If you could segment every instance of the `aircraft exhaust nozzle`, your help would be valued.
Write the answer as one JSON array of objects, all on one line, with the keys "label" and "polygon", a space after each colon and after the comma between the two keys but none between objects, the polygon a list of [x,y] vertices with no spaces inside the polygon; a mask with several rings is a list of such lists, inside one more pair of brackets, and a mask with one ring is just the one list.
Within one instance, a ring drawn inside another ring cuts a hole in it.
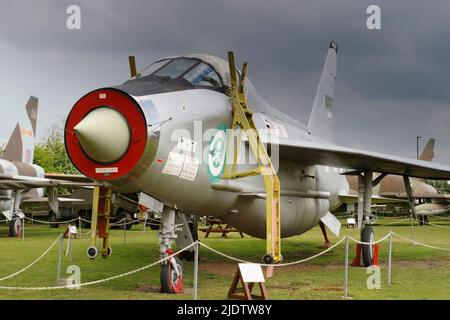
[{"label": "aircraft exhaust nozzle", "polygon": [[88,157],[99,163],[110,163],[118,161],[126,152],[130,144],[131,137],[129,127],[125,118],[117,111],[108,107],[100,107],[88,113],[73,129],[80,142],[81,147]]},{"label": "aircraft exhaust nozzle", "polygon": [[[80,98],[75,104],[68,115],[65,126],[65,145],[68,156],[76,168],[83,174],[97,181],[109,180],[108,181],[125,179],[136,172],[140,172],[152,162],[155,152],[147,142],[151,138],[147,136],[148,121],[154,121],[147,118],[143,108],[134,97],[122,90],[115,88],[101,88],[93,91]],[[156,117],[155,113],[151,113]]]}]

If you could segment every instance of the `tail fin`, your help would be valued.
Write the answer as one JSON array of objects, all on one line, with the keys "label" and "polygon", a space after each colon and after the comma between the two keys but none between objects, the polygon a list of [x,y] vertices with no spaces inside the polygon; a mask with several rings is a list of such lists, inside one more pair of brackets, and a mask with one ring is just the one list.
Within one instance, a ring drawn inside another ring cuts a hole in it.
[{"label": "tail fin", "polygon": [[430,161],[432,161],[434,157],[434,153],[435,139],[432,138],[428,140],[428,141],[419,158],[419,160]]},{"label": "tail fin", "polygon": [[5,148],[5,150],[1,158],[11,161],[20,161],[28,163],[33,163],[35,140],[36,127],[37,123],[38,102],[38,98],[31,95],[25,107],[27,115],[24,119],[19,120],[14,129]]},{"label": "tail fin", "polygon": [[336,77],[337,53],[337,45],[332,41],[329,46],[328,52],[322,72],[311,115],[308,124],[309,132],[314,135],[324,139],[328,141],[332,141],[332,126],[334,95],[334,84]]}]

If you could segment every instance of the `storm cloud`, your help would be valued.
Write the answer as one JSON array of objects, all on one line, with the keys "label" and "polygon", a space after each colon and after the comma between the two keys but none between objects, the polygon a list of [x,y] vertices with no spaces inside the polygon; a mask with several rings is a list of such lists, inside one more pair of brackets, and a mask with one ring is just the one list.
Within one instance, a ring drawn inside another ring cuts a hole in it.
[{"label": "storm cloud", "polygon": [[[7,139],[29,95],[37,95],[41,101],[37,137],[45,137],[47,127],[58,121],[58,115],[64,117],[78,98],[96,87],[121,83],[129,77],[127,55],[136,55],[140,68],[163,56],[204,52],[225,58],[228,50],[234,50],[240,62],[249,61],[251,78],[258,91],[275,107],[304,123],[308,120],[329,41],[335,40],[339,46],[334,123],[336,144],[415,158],[415,136],[436,137],[436,162],[450,164],[450,120],[449,59],[450,3],[446,1],[371,1],[349,0],[332,1],[192,0],[133,1],[81,0],[62,1],[38,0],[21,1],[3,0],[0,15],[0,142]],[[81,30],[67,30],[66,25],[66,8],[73,3],[81,7]],[[381,7],[381,30],[368,30],[366,26],[367,8],[372,3]]]}]

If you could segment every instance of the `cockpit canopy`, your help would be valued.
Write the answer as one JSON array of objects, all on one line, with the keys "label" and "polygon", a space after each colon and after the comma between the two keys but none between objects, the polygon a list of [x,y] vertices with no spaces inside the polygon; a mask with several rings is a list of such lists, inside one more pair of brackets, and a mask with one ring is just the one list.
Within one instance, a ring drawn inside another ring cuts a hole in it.
[{"label": "cockpit canopy", "polygon": [[212,87],[218,89],[223,88],[223,82],[221,77],[211,65],[197,58],[185,57],[176,57],[172,58],[167,58],[155,62],[138,73],[133,79],[138,79],[150,76],[165,79],[179,79],[188,81],[191,85],[198,86]]}]

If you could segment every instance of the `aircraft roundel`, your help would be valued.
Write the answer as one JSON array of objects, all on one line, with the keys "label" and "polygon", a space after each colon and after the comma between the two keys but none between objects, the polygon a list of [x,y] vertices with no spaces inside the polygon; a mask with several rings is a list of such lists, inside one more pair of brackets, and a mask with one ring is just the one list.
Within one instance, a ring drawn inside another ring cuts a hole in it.
[{"label": "aircraft roundel", "polygon": [[226,129],[228,129],[225,124],[221,124],[217,129],[217,131],[213,137],[208,147],[207,166],[208,176],[212,182],[218,182],[224,170],[226,157],[227,137]]}]

